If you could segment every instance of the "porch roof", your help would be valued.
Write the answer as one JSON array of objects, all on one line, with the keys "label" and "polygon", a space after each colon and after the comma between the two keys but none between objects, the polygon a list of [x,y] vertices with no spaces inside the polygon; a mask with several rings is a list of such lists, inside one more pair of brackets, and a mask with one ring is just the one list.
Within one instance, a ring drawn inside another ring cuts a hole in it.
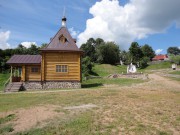
[{"label": "porch roof", "polygon": [[40,64],[41,62],[41,55],[14,55],[5,63],[10,64]]}]

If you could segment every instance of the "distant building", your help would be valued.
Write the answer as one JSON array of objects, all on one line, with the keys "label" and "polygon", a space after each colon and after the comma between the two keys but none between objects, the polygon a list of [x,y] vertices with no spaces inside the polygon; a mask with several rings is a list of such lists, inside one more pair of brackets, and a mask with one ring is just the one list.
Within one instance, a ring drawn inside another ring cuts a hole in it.
[{"label": "distant building", "polygon": [[167,55],[163,55],[159,54],[161,55],[157,55],[151,60],[156,61],[163,61],[168,60],[168,56]]}]

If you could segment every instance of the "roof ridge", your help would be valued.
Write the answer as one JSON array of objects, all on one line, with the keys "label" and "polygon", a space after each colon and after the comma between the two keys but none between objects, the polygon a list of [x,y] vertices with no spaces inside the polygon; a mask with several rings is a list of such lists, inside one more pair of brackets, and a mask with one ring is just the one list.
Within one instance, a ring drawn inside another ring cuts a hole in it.
[{"label": "roof ridge", "polygon": [[62,26],[54,36],[51,40],[50,38],[50,41],[46,47],[43,49],[47,48],[52,41],[60,31],[63,27]]},{"label": "roof ridge", "polygon": [[[41,49],[41,51],[50,50],[56,51],[54,50],[61,51],[80,51],[78,47],[75,42],[75,41],[72,37],[70,33],[66,27],[61,27],[59,30],[50,41],[48,45],[44,48]],[[66,43],[65,43],[59,39],[62,35],[66,38],[66,42],[65,40]]]}]

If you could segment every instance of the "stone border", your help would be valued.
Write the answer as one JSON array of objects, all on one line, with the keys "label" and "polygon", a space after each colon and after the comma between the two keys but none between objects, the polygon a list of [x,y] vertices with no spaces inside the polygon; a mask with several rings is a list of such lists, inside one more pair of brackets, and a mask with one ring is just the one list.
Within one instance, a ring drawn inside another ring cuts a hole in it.
[{"label": "stone border", "polygon": [[55,81],[41,82],[36,81],[32,82],[23,82],[24,91],[25,90],[40,90],[55,89],[59,89],[66,88],[71,89],[69,88],[74,88],[76,89],[81,88],[81,83],[79,82],[65,82]]}]

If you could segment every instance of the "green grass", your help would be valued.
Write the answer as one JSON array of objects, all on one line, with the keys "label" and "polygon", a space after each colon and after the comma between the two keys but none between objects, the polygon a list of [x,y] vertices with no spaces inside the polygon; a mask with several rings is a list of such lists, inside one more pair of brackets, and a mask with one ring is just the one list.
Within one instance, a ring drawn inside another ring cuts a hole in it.
[{"label": "green grass", "polygon": [[12,126],[12,124],[6,124],[11,121],[15,118],[15,114],[9,114],[9,115],[3,118],[0,118],[0,134],[6,134],[10,132],[14,131],[14,130]]},{"label": "green grass", "polygon": [[98,76],[104,77],[110,75],[111,74],[115,74],[120,73],[121,75],[122,72],[125,73],[127,72],[127,66],[123,65],[116,65],[118,66],[107,64],[95,64],[95,66],[93,68],[93,73]]},{"label": "green grass", "polygon": [[0,118],[0,124],[3,124],[12,120],[15,118],[15,114],[9,114],[9,115],[3,118]]},{"label": "green grass", "polygon": [[180,81],[180,78],[172,77],[167,77],[169,78],[176,81]]},{"label": "green grass", "polygon": [[98,78],[96,79],[88,79],[90,80],[83,81],[82,86],[82,88],[86,88],[97,87],[104,86],[102,85],[106,84],[108,85],[113,84],[121,86],[129,86],[134,84],[146,82],[145,81],[141,79],[137,79],[121,78],[114,78],[110,79],[106,78]]},{"label": "green grass", "polygon": [[169,74],[178,75],[180,75],[180,71],[172,71],[174,72],[170,72]]},{"label": "green grass", "polygon": [[162,69],[171,68],[171,63],[169,62],[159,62],[161,63],[158,63],[154,64],[156,63],[152,64],[153,63],[149,64],[149,66],[142,70],[155,70]]},{"label": "green grass", "polygon": [[0,126],[0,133],[1,135],[5,135],[13,131],[14,131],[14,130],[11,124],[9,124],[5,126]]},{"label": "green grass", "polygon": [[0,73],[0,90],[1,92],[4,88],[4,85],[7,80],[9,79],[10,75],[9,73],[3,74]]}]

